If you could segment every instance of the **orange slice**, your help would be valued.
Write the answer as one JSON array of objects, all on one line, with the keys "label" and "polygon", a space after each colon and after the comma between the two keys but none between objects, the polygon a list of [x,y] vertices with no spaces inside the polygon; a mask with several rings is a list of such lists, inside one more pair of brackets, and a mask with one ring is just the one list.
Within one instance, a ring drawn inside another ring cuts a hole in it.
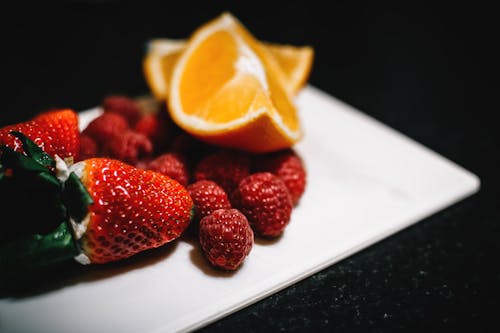
[{"label": "orange slice", "polygon": [[292,146],[302,135],[299,118],[290,93],[286,90],[286,76],[275,59],[266,48],[261,45],[239,21],[230,14],[226,13],[199,28],[188,41],[185,49],[178,58],[171,77],[168,100],[170,113],[174,121],[187,132],[209,143],[254,152],[268,152]]},{"label": "orange slice", "polygon": [[[175,62],[185,48],[186,44],[186,40],[180,40],[161,38],[148,41],[146,54],[143,61],[143,67],[144,73],[147,83],[150,87],[154,96],[160,99],[165,99],[168,91],[168,86],[170,78]],[[307,46],[294,46],[263,42],[263,46],[268,49],[279,65],[282,69],[286,77],[286,87],[289,92],[293,94],[298,93],[308,79],[312,66],[314,55],[313,47]]]},{"label": "orange slice", "polygon": [[269,50],[280,66],[285,74],[286,78],[286,85],[288,90],[293,94],[298,93],[309,77],[312,66],[314,55],[314,51],[312,47],[308,46],[301,46],[285,45],[269,43],[263,43],[265,47]]},{"label": "orange slice", "polygon": [[143,70],[147,83],[155,97],[159,99],[165,99],[168,91],[168,85],[174,65],[181,52],[185,47],[185,40],[158,39],[148,42],[146,54],[143,60]]}]

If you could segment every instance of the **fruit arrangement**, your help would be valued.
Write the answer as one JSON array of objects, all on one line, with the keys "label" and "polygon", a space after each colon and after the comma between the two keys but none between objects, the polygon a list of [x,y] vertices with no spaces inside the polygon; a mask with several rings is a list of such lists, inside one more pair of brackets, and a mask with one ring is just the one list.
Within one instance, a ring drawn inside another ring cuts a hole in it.
[{"label": "fruit arrangement", "polygon": [[[79,132],[78,114],[71,109],[46,111],[26,122],[10,125],[0,129],[0,201],[4,205],[2,212],[16,212],[16,223],[8,224],[0,238],[0,266],[3,270],[24,271],[73,258],[83,264],[102,264],[123,259],[164,245],[185,235],[197,239],[208,262],[216,268],[224,270],[237,270],[251,252],[255,237],[277,238],[290,223],[294,207],[298,206],[306,186],[306,166],[292,146],[303,136],[293,98],[306,81],[312,62],[312,48],[265,43],[257,40],[230,14],[226,13],[200,27],[187,41],[151,40],[144,58],[144,75],[154,97],[135,98],[123,95],[107,95],[100,104],[102,112]],[[26,191],[41,199],[26,203]]]}]

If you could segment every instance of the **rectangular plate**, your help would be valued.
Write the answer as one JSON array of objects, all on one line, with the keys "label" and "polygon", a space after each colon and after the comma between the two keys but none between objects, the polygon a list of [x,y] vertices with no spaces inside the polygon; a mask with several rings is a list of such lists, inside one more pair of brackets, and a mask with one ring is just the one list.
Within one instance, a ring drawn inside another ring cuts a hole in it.
[{"label": "rectangular plate", "polygon": [[[205,325],[275,292],[324,268],[476,192],[479,187],[479,180],[476,176],[390,128],[315,88],[308,85],[297,98],[305,135],[296,148],[303,158],[308,172],[308,185],[299,206],[293,211],[292,219],[283,236],[275,241],[256,240],[256,244],[242,267],[236,273],[221,273],[208,266],[195,242],[180,239],[160,249],[121,264],[87,268],[79,275],[41,293],[17,298],[4,298],[0,300],[0,332],[159,332],[188,331]],[[101,111],[95,109],[80,113],[82,128]]]}]

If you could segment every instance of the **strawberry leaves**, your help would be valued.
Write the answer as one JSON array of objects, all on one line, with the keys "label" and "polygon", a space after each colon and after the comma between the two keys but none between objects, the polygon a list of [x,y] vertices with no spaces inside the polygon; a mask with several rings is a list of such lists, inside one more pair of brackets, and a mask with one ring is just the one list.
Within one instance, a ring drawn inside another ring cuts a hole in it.
[{"label": "strawberry leaves", "polygon": [[80,248],[74,236],[74,232],[70,222],[70,217],[79,224],[88,212],[88,205],[92,203],[92,199],[81,182],[74,173],[70,173],[67,180],[59,180],[56,175],[56,163],[54,159],[43,151],[37,144],[20,132],[13,131],[9,133],[16,137],[22,143],[22,150],[17,151],[5,145],[0,146],[0,202],[2,206],[2,215],[15,217],[5,225],[0,236],[0,267],[2,271],[23,271],[37,268],[74,257],[80,253]]},{"label": "strawberry leaves", "polygon": [[62,195],[63,199],[65,205],[68,210],[68,214],[78,223],[80,223],[88,213],[88,206],[93,203],[93,201],[90,195],[84,186],[76,175],[72,172],[64,184]]},{"label": "strawberry leaves", "polygon": [[10,134],[18,138],[22,142],[23,148],[27,156],[32,158],[37,163],[48,168],[55,168],[55,160],[51,156],[46,153],[37,145],[30,139],[20,132],[16,131],[11,131]]},{"label": "strawberry leaves", "polygon": [[44,266],[60,261],[71,258],[79,254],[80,251],[74,239],[70,228],[66,222],[61,222],[53,231],[45,235],[35,234],[26,236],[11,242],[0,243],[0,266],[4,272],[15,273],[18,271],[35,269]]},{"label": "strawberry leaves", "polygon": [[0,180],[5,174],[6,170],[11,170],[13,174],[20,173],[20,174],[33,173],[37,174],[44,181],[57,187],[61,186],[59,182],[52,171],[55,166],[55,160],[46,153],[30,139],[20,132],[16,131],[9,132],[21,141],[24,154],[19,151],[16,151],[8,146],[4,145],[0,147],[0,163],[2,170],[0,170],[1,175]]}]

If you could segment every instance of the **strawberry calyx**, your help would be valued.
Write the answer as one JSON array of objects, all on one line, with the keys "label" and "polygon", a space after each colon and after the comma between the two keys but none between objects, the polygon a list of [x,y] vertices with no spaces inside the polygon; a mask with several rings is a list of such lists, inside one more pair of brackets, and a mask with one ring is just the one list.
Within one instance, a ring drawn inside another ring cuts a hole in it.
[{"label": "strawberry calyx", "polygon": [[[0,266],[3,271],[23,271],[48,265],[78,256],[82,251],[75,237],[75,232],[71,223],[81,223],[88,211],[88,205],[92,203],[91,197],[75,173],[70,173],[64,177],[58,177],[56,160],[61,160],[57,155],[55,160],[21,132],[12,131],[10,134],[18,138],[22,144],[23,152],[15,150],[5,145],[0,146],[0,203],[6,207],[1,212],[7,216],[15,217],[10,223],[6,223],[6,227],[0,237]],[[27,200],[27,194],[31,199]]]}]

